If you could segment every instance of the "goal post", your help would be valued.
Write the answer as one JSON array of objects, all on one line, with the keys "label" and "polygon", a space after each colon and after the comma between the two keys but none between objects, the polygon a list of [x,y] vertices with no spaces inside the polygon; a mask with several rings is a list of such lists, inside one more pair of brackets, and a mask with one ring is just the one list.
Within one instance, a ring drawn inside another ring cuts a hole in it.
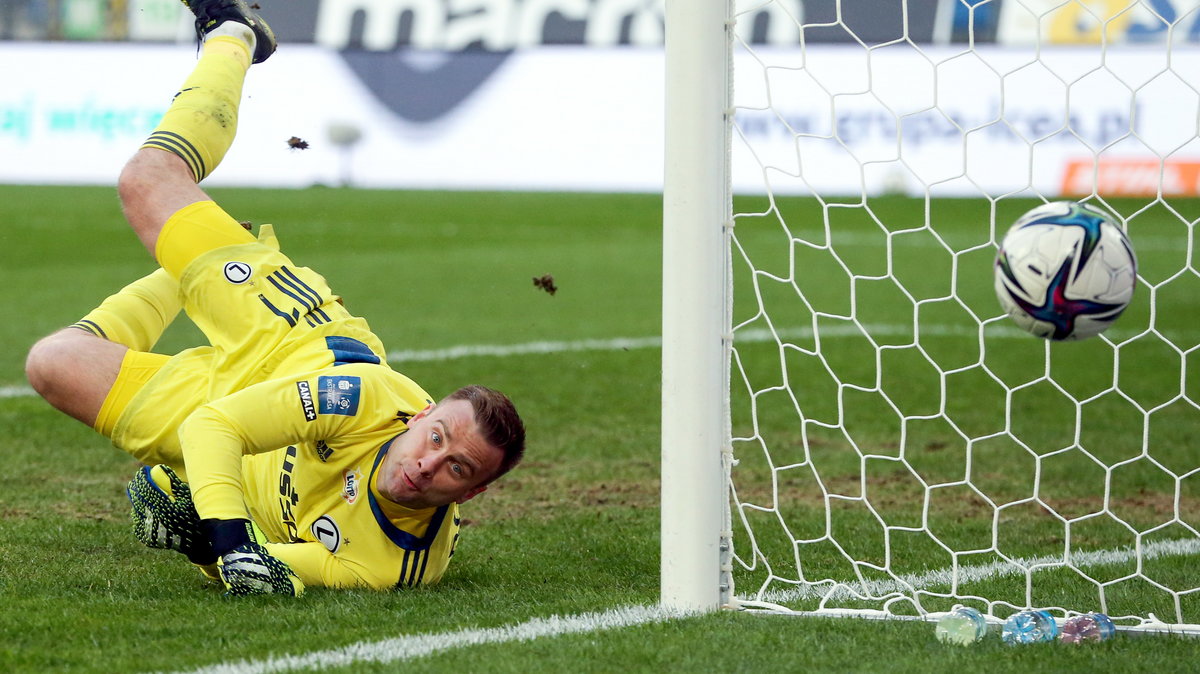
[{"label": "goal post", "polygon": [[[994,624],[1021,610],[1045,609],[1060,621],[1088,611],[1110,614],[1122,631],[1200,633],[1200,289],[1200,0],[665,0],[666,92],[663,233],[661,602],[670,609],[707,610],[723,607],[786,613],[930,620],[960,604],[977,608]],[[1138,281],[1131,306],[1105,334],[1077,343],[1050,343],[1021,332],[999,307],[992,285],[997,244],[1020,214],[1047,202],[1070,199],[1103,208],[1128,233],[1138,257]]]},{"label": "goal post", "polygon": [[722,456],[728,440],[727,296],[727,225],[731,203],[727,161],[730,46],[726,29],[729,0],[667,0],[664,203],[663,244],[661,559],[662,601],[666,607],[688,610],[715,610],[722,601],[722,547],[728,519]]}]

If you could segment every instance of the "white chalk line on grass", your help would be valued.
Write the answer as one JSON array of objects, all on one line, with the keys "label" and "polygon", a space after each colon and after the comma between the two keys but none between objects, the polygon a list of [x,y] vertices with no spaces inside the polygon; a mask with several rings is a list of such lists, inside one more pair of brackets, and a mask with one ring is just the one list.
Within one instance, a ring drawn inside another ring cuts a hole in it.
[{"label": "white chalk line on grass", "polygon": [[[364,662],[386,664],[408,660],[464,647],[525,641],[629,627],[698,615],[698,613],[655,606],[630,606],[596,613],[533,619],[525,622],[501,627],[465,629],[440,633],[426,633],[383,640],[359,642],[338,648],[293,655],[272,656],[259,660],[241,660],[190,670],[190,674],[258,674],[352,666]],[[921,588],[948,586],[953,578],[951,569],[943,569],[901,577],[889,583],[872,583],[871,592],[879,594]],[[1078,567],[1128,562],[1136,556],[1132,548],[1086,552],[1072,555],[1072,561]],[[1142,549],[1143,559],[1172,555],[1190,555],[1200,552],[1200,541],[1188,539],[1146,544]],[[1021,572],[1012,570],[1010,563],[958,567],[959,582],[976,582]],[[1014,560],[1019,564],[1031,568],[1060,563],[1060,558],[1040,557]],[[771,600],[801,599],[805,594],[798,589],[772,593]],[[813,598],[821,593],[814,591]]]},{"label": "white chalk line on grass", "polygon": [[[895,579],[871,581],[848,581],[835,587],[828,584],[816,586],[805,586],[766,592],[752,599],[777,602],[822,598],[828,595],[828,599],[848,599],[858,596],[884,596],[896,593],[907,593],[914,589],[925,589],[933,587],[950,588],[956,577],[960,586],[966,584],[1002,577],[1024,575],[1027,571],[1032,574],[1065,568],[1066,560],[1061,556],[1044,556],[1033,558],[1016,558],[1011,562],[1001,561],[971,566],[961,566],[956,570],[949,568],[904,576]],[[1071,552],[1069,563],[1077,568],[1124,563],[1136,558],[1137,553],[1133,548]],[[1142,560],[1166,556],[1200,555],[1200,539],[1178,539],[1144,544],[1141,551]]]},{"label": "white chalk line on grass", "polygon": [[278,672],[346,667],[361,663],[392,663],[465,647],[489,644],[529,641],[541,638],[614,629],[665,621],[689,615],[687,612],[656,607],[632,606],[573,616],[552,616],[548,618],[537,618],[518,624],[492,628],[466,629],[443,633],[426,633],[370,642],[361,642],[338,648],[295,655],[273,656],[262,660],[229,662],[190,671],[194,674],[264,674]]},{"label": "white chalk line on grass", "polygon": [[[572,341],[542,341],[505,345],[467,345],[429,350],[405,350],[389,352],[388,357],[390,362],[439,361],[478,356],[504,357],[518,355],[590,351],[612,351],[661,348],[661,337],[646,337],[578,340]],[[910,336],[913,332],[912,326],[903,324],[863,324],[862,330],[850,323],[822,327],[819,334],[823,337],[861,336],[864,330],[870,335],[879,337]],[[735,331],[734,343],[759,343],[772,341],[776,339],[811,338],[815,333],[810,327],[797,328],[778,328],[774,331],[760,328],[746,328]],[[973,337],[979,335],[976,328],[940,325],[922,325],[920,335],[932,337]],[[987,337],[1028,338],[1028,334],[1013,328],[988,329]]]},{"label": "white chalk line on grass", "polygon": [[[390,363],[397,364],[408,362],[437,362],[473,357],[506,357],[537,354],[596,351],[618,351],[662,348],[661,336],[645,337],[622,337],[606,339],[588,339],[568,341],[538,341],[514,344],[461,345],[437,349],[391,351],[386,355]],[[863,324],[861,329],[852,323],[823,326],[820,331],[821,338],[858,337],[866,333],[876,338],[897,337],[909,337],[914,334],[912,324]],[[734,344],[764,343],[777,340],[800,339],[811,339],[815,332],[809,327],[796,328],[777,328],[773,331],[761,328],[745,328],[737,330],[734,337]],[[920,334],[925,337],[976,337],[979,329],[967,326],[921,325]],[[30,387],[21,385],[0,385],[0,399],[31,397],[36,394]],[[988,328],[986,338],[1007,338],[1029,339],[1028,334],[1015,328],[1004,326]]]},{"label": "white chalk line on grass", "polygon": [[[540,341],[512,344],[462,345],[438,349],[392,351],[387,354],[389,362],[396,364],[408,362],[436,362],[472,357],[506,357],[535,354],[547,354],[571,352],[636,350],[660,348],[663,342],[659,336],[645,337],[622,337],[607,339],[588,339],[568,341]],[[775,333],[781,338],[810,338],[814,332],[809,328],[796,329],[778,329],[774,334],[765,329],[747,329],[736,332],[735,343],[759,343],[775,340]],[[922,326],[922,334],[929,336],[974,336],[977,331],[944,326]],[[897,325],[872,325],[865,326],[870,334],[881,337],[912,334],[911,326]],[[30,387],[22,385],[0,386],[0,399],[30,397],[36,394]],[[823,337],[858,336],[862,332],[851,325],[826,326],[820,331]],[[1026,334],[1015,330],[989,332],[989,336],[1022,336]]]},{"label": "white chalk line on grass", "polygon": [[[431,350],[407,350],[388,352],[389,362],[439,361],[478,356],[504,357],[518,355],[590,351],[613,351],[660,348],[662,344],[661,336],[634,338],[592,339],[569,341],[541,341],[507,345],[467,345]],[[774,331],[756,328],[737,330],[734,339],[735,343],[759,343],[773,341],[777,336],[782,339],[799,338],[811,338],[815,332],[810,328],[779,328]],[[885,337],[912,334],[912,327],[903,325],[873,324],[863,326],[870,334]],[[946,326],[922,326],[922,334],[929,336],[974,336],[978,331]],[[851,324],[822,327],[820,334],[824,337],[860,336],[863,332]],[[1011,335],[1025,335],[1013,329]]]},{"label": "white chalk line on grass", "polygon": [[36,395],[32,388],[27,386],[15,385],[0,386],[0,399],[28,397]]}]

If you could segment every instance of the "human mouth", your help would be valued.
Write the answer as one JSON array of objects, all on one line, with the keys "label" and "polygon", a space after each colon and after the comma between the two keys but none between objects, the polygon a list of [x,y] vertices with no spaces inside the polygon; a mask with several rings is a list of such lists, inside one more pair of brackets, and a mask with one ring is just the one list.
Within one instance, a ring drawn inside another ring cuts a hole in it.
[{"label": "human mouth", "polygon": [[409,488],[415,491],[420,491],[420,489],[412,479],[403,470],[401,471],[403,479]]}]

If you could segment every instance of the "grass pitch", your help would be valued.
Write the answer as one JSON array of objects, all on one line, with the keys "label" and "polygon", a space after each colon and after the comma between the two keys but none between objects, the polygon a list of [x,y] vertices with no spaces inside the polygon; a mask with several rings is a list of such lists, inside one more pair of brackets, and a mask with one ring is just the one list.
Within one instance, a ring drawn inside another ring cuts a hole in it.
[{"label": "grass pitch", "polygon": [[[655,196],[418,193],[316,189],[300,191],[214,190],[214,195],[237,219],[274,223],[284,248],[296,262],[321,270],[355,313],[365,316],[392,352],[408,356],[392,363],[438,397],[469,381],[495,386],[512,395],[530,428],[528,459],[523,466],[463,509],[468,524],[447,578],[439,587],[387,594],[310,589],[303,599],[226,600],[175,554],[142,548],[129,533],[123,487],[136,465],[100,437],[21,392],[23,354],[37,338],[77,319],[109,293],[153,266],[122,220],[111,188],[0,187],[0,279],[5,285],[0,411],[7,468],[0,477],[0,666],[9,672],[186,670],[241,661],[261,664],[272,656],[300,656],[356,644],[423,634],[442,635],[443,651],[397,663],[354,662],[329,671],[784,671],[1079,670],[1180,671],[1193,666],[1200,647],[1194,640],[1124,638],[1086,648],[1006,648],[995,637],[969,650],[942,646],[928,624],[769,617],[727,613],[532,640],[462,646],[480,631],[552,616],[577,616],[658,601],[659,351],[605,340],[654,337],[660,333],[661,200]],[[1194,249],[1163,245],[1164,269],[1181,260],[1193,270],[1159,292],[1183,303],[1172,334],[1196,329]],[[890,418],[866,413],[876,401],[866,394],[846,428],[888,468]],[[1154,407],[1166,389],[1196,394],[1196,377],[1167,376],[1151,369],[1126,374],[1134,401]],[[1046,367],[1037,343],[1010,339],[994,351],[1014,387],[1030,380],[1025,370]],[[959,251],[978,241],[976,203],[938,202],[935,218],[963,220]],[[1168,434],[1182,451],[1193,449],[1200,427],[1185,407],[1150,432]],[[1041,514],[1014,508],[1014,546],[1035,553]],[[841,382],[869,382],[853,338],[833,362]],[[1059,426],[1044,424],[1031,400],[1027,434],[1038,448],[1061,442]],[[1002,461],[982,476],[989,495],[1020,494],[1021,485],[1004,481],[1013,463]],[[884,223],[920,217],[921,203],[888,199],[877,206]],[[970,364],[957,343],[931,345],[930,356],[946,369]],[[815,379],[799,395],[811,396],[816,420],[831,413],[827,380]],[[180,320],[159,346],[168,352],[196,343],[199,334]],[[1192,526],[1195,478],[1184,478],[1182,496],[1169,510]],[[1175,486],[1155,479],[1129,484],[1154,504]],[[966,409],[994,405],[995,387],[953,398]],[[896,270],[925,299],[941,289],[917,272]],[[589,339],[613,347],[531,353],[533,344],[580,344]],[[878,265],[867,228],[857,272],[870,275]],[[896,496],[889,517],[903,525],[918,517]],[[965,291],[983,305],[991,282],[988,271]],[[768,431],[785,439],[795,431],[786,417],[767,419]],[[769,243],[778,232],[746,225],[739,235]],[[922,476],[953,474],[944,463],[915,462]],[[1084,513],[1082,496],[1063,494],[1049,501]],[[809,504],[799,483],[788,503],[802,515]],[[973,537],[949,523],[932,525],[943,537]],[[531,281],[551,273],[559,290],[551,296]],[[1135,307],[1118,327],[1133,330],[1144,319]],[[1179,583],[1197,585],[1193,563],[1184,562]],[[944,428],[921,435],[927,448],[944,441]],[[1129,444],[1115,424],[1115,460]],[[944,557],[933,553],[913,566],[940,567]],[[833,289],[819,301],[836,308],[844,299]],[[859,540],[867,557],[876,552],[870,531]],[[1083,395],[1099,385],[1066,377]],[[1128,520],[1156,511],[1130,503]],[[1194,340],[1181,356],[1195,373]],[[441,349],[489,346],[454,357]],[[1118,415],[1129,406],[1115,403],[1098,416]],[[815,204],[796,200],[786,206],[801,213]],[[1181,473],[1186,456],[1168,461],[1168,469]],[[916,263],[944,265],[948,260],[916,256]],[[984,434],[990,421],[964,420]],[[845,439],[817,447],[845,449]],[[894,324],[886,314],[871,324]],[[857,465],[831,477],[845,479]]]}]

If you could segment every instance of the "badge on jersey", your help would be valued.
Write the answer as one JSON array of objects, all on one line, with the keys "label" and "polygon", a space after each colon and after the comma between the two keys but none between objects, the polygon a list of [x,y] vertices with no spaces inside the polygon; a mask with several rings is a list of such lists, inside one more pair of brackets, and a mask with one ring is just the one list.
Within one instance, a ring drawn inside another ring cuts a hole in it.
[{"label": "badge on jersey", "polygon": [[313,402],[309,382],[301,380],[297,384],[299,399],[305,419],[310,422],[315,420],[317,415],[315,407]]},{"label": "badge on jersey", "polygon": [[324,515],[319,518],[311,525],[310,530],[317,541],[321,543],[332,553],[336,553],[340,547],[343,541],[342,535],[338,526],[334,520],[328,515]]},{"label": "badge on jersey", "polygon": [[361,378],[356,376],[320,376],[318,380],[318,410],[320,414],[332,415],[355,416],[358,409],[361,390]]},{"label": "badge on jersey", "polygon": [[357,468],[353,469],[347,469],[343,471],[344,486],[341,495],[348,504],[353,505],[357,500],[363,487],[362,474]]},{"label": "badge on jersey", "polygon": [[233,284],[242,284],[248,281],[253,274],[252,267],[244,262],[230,261],[225,264],[223,268],[224,277],[229,282]]}]

